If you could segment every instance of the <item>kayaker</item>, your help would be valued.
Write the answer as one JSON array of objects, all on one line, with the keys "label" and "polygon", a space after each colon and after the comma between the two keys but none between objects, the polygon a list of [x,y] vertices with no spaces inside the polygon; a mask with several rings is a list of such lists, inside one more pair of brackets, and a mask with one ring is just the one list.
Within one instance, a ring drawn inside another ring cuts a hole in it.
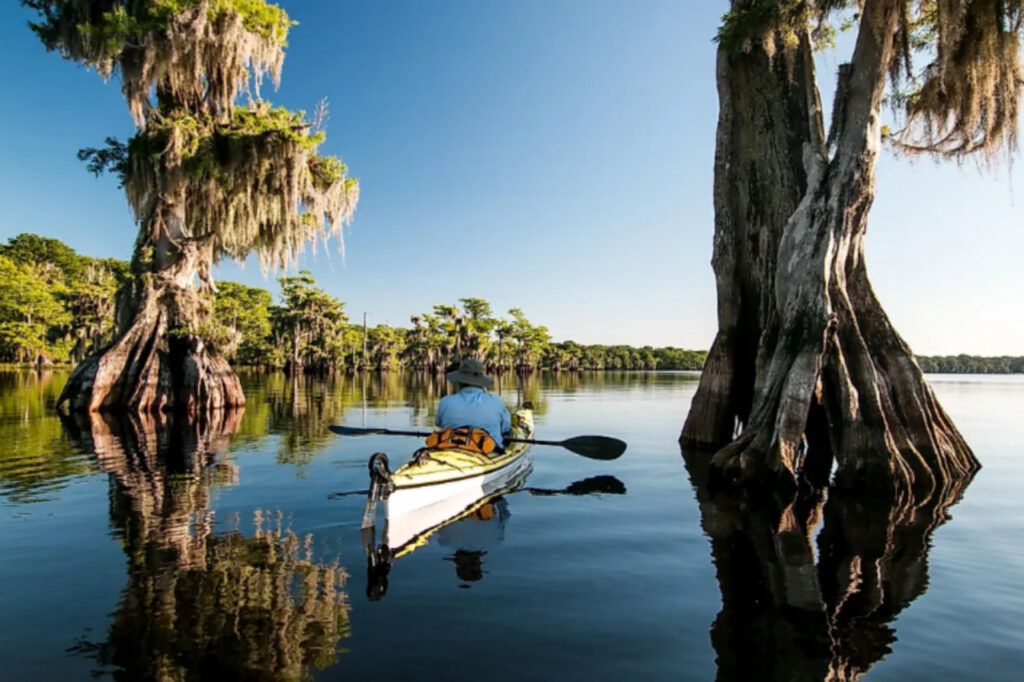
[{"label": "kayaker", "polygon": [[494,440],[500,448],[504,448],[502,434],[511,431],[511,416],[501,398],[484,390],[493,386],[493,380],[485,374],[483,365],[475,358],[464,358],[457,369],[447,373],[446,378],[455,385],[456,393],[448,395],[441,399],[436,413],[435,424],[442,429],[468,427],[484,429]]}]

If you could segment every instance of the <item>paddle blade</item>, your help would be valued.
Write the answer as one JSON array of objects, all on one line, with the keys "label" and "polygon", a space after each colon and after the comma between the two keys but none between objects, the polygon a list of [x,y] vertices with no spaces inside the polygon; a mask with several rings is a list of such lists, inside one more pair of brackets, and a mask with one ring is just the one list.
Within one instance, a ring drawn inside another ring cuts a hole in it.
[{"label": "paddle blade", "polygon": [[383,434],[388,433],[387,430],[370,428],[360,428],[332,425],[328,427],[330,431],[339,435],[348,436],[355,436],[379,434]]},{"label": "paddle blade", "polygon": [[334,433],[345,436],[378,435],[390,435],[405,436],[426,437],[430,435],[430,432],[409,431],[405,431],[380,428],[363,428],[331,425],[327,427]]},{"label": "paddle blade", "polygon": [[623,441],[618,439],[604,436],[578,436],[560,442],[561,446],[578,455],[597,460],[614,460],[621,456],[627,448],[627,444]]}]

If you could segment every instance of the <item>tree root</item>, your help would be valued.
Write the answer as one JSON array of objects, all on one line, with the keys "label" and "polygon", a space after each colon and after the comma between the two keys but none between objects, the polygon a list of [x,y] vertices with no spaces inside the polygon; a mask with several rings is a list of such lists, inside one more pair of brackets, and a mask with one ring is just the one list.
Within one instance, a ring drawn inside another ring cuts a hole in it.
[{"label": "tree root", "polygon": [[113,344],[79,364],[69,378],[58,400],[58,407],[90,412],[121,410],[140,412],[182,411],[189,414],[245,405],[245,399],[239,380],[225,359],[209,351],[201,338],[194,334],[168,332],[165,313],[151,306],[136,317],[129,329]]}]

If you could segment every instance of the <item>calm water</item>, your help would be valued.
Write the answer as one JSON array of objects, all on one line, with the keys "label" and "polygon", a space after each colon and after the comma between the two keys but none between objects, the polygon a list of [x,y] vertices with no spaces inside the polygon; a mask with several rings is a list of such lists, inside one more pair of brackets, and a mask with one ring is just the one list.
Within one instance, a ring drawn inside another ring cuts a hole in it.
[{"label": "calm water", "polygon": [[0,680],[85,680],[97,675],[126,680],[285,679],[780,679],[867,678],[873,680],[1018,680],[1024,663],[1024,511],[1024,377],[935,377],[935,389],[985,466],[966,491],[892,510],[838,495],[789,512],[813,520],[810,542],[775,513],[712,498],[701,484],[699,463],[687,467],[675,443],[697,376],[668,373],[544,378],[504,390],[505,401],[534,400],[538,437],[556,439],[592,432],[618,436],[630,442],[627,454],[616,462],[598,462],[539,447],[526,487],[433,534],[425,545],[395,560],[385,577],[378,568],[370,585],[359,529],[363,498],[336,494],[366,488],[366,457],[379,449],[399,460],[416,446],[408,438],[374,437],[341,440],[325,430],[332,423],[410,428],[429,424],[440,390],[418,377],[319,381],[253,374],[244,377],[249,404],[244,414],[205,425],[102,421],[61,422],[51,408],[65,376],[6,373],[0,384]]}]

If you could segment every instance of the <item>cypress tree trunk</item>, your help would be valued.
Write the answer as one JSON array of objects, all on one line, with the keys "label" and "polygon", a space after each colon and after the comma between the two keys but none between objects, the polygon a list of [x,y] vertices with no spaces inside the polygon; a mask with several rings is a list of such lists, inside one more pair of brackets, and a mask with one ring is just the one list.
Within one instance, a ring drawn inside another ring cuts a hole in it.
[{"label": "cypress tree trunk", "polygon": [[[721,108],[717,141],[715,187],[716,228],[714,260],[719,298],[719,328],[682,434],[683,445],[695,449],[721,448],[712,459],[713,468],[728,479],[745,483],[772,478],[789,486],[801,477],[814,486],[825,485],[835,459],[838,484],[861,485],[892,493],[908,487],[927,494],[942,482],[971,475],[980,465],[935,398],[908,347],[893,328],[870,287],[864,260],[863,241],[874,190],[874,166],[880,141],[879,113],[892,53],[900,1],[868,0],[864,5],[853,59],[841,68],[829,145],[824,138],[809,37],[803,29],[798,45],[772,57],[760,45],[738,54],[719,48],[718,81]],[[733,10],[746,6],[748,0],[733,0]]]},{"label": "cypress tree trunk", "polygon": [[237,376],[226,360],[209,347],[197,332],[208,313],[196,286],[211,286],[209,274],[214,254],[207,243],[187,237],[184,228],[185,197],[164,199],[154,211],[154,217],[144,224],[136,244],[131,266],[133,278],[118,294],[116,313],[118,332],[113,343],[82,361],[71,374],[58,401],[59,406],[68,405],[72,410],[91,412],[117,410],[148,412],[179,410],[192,414],[203,411],[245,405],[244,394]]}]

